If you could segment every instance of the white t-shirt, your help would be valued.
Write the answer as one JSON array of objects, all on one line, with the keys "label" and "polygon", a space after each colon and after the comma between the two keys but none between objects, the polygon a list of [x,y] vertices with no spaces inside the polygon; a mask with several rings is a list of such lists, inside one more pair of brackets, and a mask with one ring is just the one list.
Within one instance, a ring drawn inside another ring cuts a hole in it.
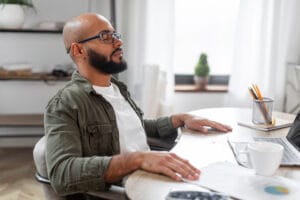
[{"label": "white t-shirt", "polygon": [[111,83],[110,87],[105,87],[93,86],[96,93],[102,95],[112,106],[115,112],[119,132],[120,152],[125,153],[137,151],[146,151],[150,150],[150,149],[147,143],[146,136],[145,132],[139,117],[137,115],[133,109],[120,92],[119,88],[115,84]]}]

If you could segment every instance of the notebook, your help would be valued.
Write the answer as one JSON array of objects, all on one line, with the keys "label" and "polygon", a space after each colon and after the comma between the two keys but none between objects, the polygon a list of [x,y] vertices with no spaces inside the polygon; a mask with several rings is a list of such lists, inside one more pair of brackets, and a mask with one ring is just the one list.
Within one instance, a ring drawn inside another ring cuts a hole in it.
[{"label": "notebook", "polygon": [[286,137],[282,138],[261,137],[257,137],[249,138],[249,141],[237,142],[239,141],[231,141],[229,137],[228,138],[228,142],[231,148],[232,149],[238,163],[244,166],[246,161],[241,158],[237,158],[236,154],[236,150],[238,149],[245,148],[247,147],[248,143],[255,141],[261,141],[272,142],[281,144],[284,148],[284,152],[282,161],[281,162],[281,166],[300,166],[300,111],[292,124],[292,125]]},{"label": "notebook", "polygon": [[281,119],[276,119],[276,124],[274,125],[262,125],[264,124],[260,125],[254,124],[251,122],[238,122],[238,125],[254,129],[264,131],[269,131],[276,130],[284,128],[289,127],[293,124],[289,122],[289,121]]}]

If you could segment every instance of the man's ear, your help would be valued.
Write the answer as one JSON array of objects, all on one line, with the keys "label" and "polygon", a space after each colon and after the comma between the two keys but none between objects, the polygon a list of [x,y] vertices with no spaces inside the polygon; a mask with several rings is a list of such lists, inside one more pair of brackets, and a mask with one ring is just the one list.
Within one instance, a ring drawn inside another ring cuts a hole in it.
[{"label": "man's ear", "polygon": [[79,57],[83,56],[84,53],[85,55],[85,50],[80,44],[76,43],[72,43],[71,46],[71,51],[74,57],[81,56]]}]

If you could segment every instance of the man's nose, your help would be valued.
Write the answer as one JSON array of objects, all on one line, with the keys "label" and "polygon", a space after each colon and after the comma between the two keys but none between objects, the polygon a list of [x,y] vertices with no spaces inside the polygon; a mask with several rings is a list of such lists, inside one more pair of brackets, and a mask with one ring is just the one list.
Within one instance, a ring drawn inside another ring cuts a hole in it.
[{"label": "man's nose", "polygon": [[114,47],[121,47],[123,45],[123,41],[120,39],[115,38],[113,42]]}]

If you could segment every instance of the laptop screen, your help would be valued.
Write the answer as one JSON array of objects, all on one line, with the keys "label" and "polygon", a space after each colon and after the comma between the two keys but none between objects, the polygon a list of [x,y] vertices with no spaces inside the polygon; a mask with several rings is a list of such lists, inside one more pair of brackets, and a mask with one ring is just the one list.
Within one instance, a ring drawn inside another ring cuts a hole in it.
[{"label": "laptop screen", "polygon": [[298,149],[299,152],[300,150],[300,112],[299,112],[296,117],[289,131],[287,136],[287,140],[294,146]]}]

